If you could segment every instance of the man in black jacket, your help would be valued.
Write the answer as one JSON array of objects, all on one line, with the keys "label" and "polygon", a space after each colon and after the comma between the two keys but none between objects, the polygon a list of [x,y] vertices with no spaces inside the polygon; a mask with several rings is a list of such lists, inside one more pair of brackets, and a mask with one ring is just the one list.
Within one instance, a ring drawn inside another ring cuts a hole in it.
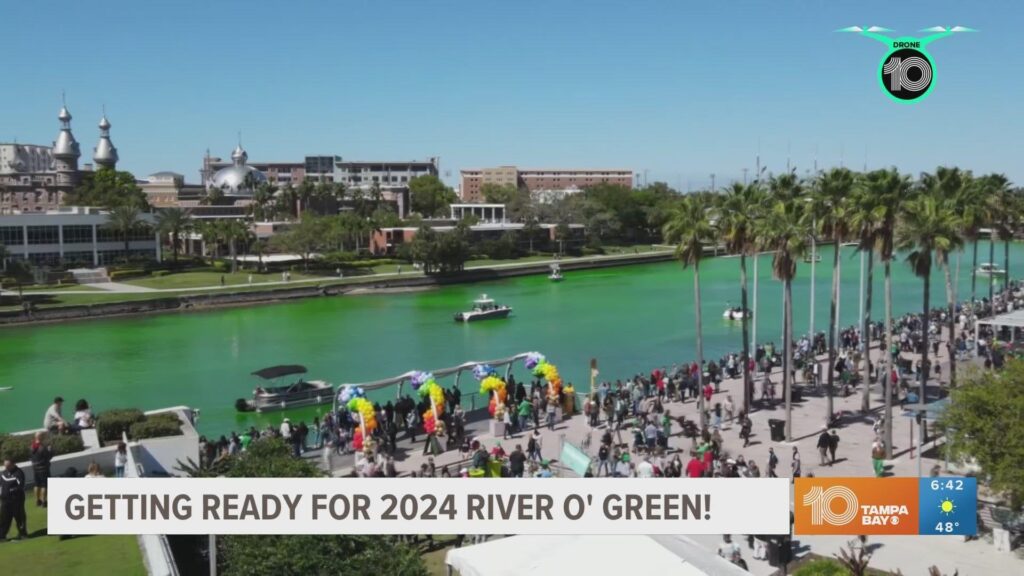
[{"label": "man in black jacket", "polygon": [[18,531],[18,539],[27,538],[28,534],[26,525],[25,502],[25,479],[24,474],[13,461],[6,459],[4,463],[4,469],[0,474],[0,540],[6,539],[13,518]]}]

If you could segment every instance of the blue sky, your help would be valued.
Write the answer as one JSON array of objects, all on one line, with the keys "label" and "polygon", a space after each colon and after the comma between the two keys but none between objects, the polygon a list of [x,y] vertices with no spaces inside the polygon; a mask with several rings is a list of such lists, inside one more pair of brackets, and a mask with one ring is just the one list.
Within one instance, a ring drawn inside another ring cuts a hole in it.
[{"label": "blue sky", "polygon": [[[337,154],[350,159],[418,159],[438,155],[453,184],[461,168],[499,165],[625,167],[685,189],[706,186],[712,172],[720,185],[752,169],[759,145],[763,166],[784,171],[788,154],[800,172],[818,165],[895,166],[914,173],[948,163],[1024,181],[1018,143],[1024,124],[1021,113],[1024,5],[1017,2],[905,2],[814,0],[755,2],[492,0],[268,1],[0,2],[5,25],[0,98],[0,140],[50,144],[56,135],[61,90],[66,90],[76,136],[90,154],[98,135],[96,124],[105,103],[124,168],[139,175],[174,169],[195,182],[205,149],[227,158],[240,130],[251,160],[301,160],[305,154]],[[886,48],[873,40],[833,31],[849,25],[882,25],[907,36],[932,25],[965,25],[981,31],[943,39],[928,47],[937,68],[935,89],[921,104],[899,105],[883,96],[874,74]]]}]

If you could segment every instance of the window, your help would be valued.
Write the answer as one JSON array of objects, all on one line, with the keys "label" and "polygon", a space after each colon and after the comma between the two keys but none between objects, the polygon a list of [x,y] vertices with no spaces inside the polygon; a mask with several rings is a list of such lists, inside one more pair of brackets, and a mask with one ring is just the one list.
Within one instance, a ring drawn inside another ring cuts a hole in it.
[{"label": "window", "polygon": [[71,252],[64,252],[63,264],[68,267],[85,266],[92,266],[93,262],[93,251],[75,251]]},{"label": "window", "polygon": [[55,244],[59,243],[59,234],[57,226],[28,226],[28,244],[32,245],[51,244]]},{"label": "window", "polygon": [[7,246],[18,246],[23,245],[23,228],[20,226],[10,226],[6,227],[0,227],[0,244]]},{"label": "window", "polygon": [[60,254],[57,252],[48,252],[46,253],[35,253],[29,254],[29,261],[37,265],[57,265],[60,261]]},{"label": "window", "polygon": [[92,243],[92,226],[86,225],[76,225],[72,226],[63,226],[63,242],[66,244],[71,244]]}]

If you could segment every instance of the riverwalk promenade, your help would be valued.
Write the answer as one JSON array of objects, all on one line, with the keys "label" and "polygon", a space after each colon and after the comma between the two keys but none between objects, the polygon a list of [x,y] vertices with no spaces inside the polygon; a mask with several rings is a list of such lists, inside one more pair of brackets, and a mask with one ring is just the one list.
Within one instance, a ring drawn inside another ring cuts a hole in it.
[{"label": "riverwalk promenade", "polygon": [[[875,437],[873,422],[882,415],[883,403],[881,387],[875,384],[870,391],[872,412],[860,414],[863,388],[859,385],[851,395],[834,397],[834,408],[846,415],[837,430],[840,440],[834,466],[820,466],[816,444],[818,436],[825,426],[826,397],[805,394],[801,402],[793,404],[792,425],[793,442],[771,442],[768,419],[785,419],[784,405],[779,401],[774,408],[758,408],[758,402],[750,415],[753,425],[751,444],[744,449],[738,425],[727,422],[723,424],[724,453],[733,458],[740,456],[756,462],[765,476],[769,447],[779,456],[778,476],[791,477],[792,450],[799,449],[803,476],[834,477],[873,477],[871,447]],[[967,542],[961,537],[932,536],[914,537],[892,536],[873,536],[868,538],[872,568],[894,571],[898,569],[905,575],[925,575],[934,564],[946,575],[958,570],[961,576],[1015,574],[1024,573],[1024,561],[1017,550],[1015,554],[998,553],[991,542],[984,539]],[[595,459],[605,427],[591,428],[581,413],[558,424],[552,432],[541,426],[542,458],[557,460],[563,440],[582,448]],[[917,428],[912,417],[905,417],[897,404],[893,410],[893,459],[885,461],[885,476],[914,477],[918,475]],[[810,552],[827,558],[837,554],[854,538],[842,536],[794,537],[794,553],[797,558]],[[529,431],[508,440],[490,438],[487,419],[478,419],[467,425],[467,434],[480,440],[489,450],[499,441],[508,453],[519,443],[525,452]],[[428,458],[422,454],[423,439],[421,435],[414,447],[401,440],[396,455],[396,466],[401,474],[418,471]],[[723,403],[731,395],[739,411],[742,401],[742,379],[724,379],[710,404]],[[777,573],[765,560],[755,560],[742,534],[733,537],[741,546],[743,556],[752,574],[766,576]],[[669,442],[669,460],[678,452],[685,466],[692,442],[674,425]],[[457,450],[450,450],[433,458],[438,472],[446,465],[454,477],[465,464],[465,457]],[[696,401],[669,402],[664,405],[674,418],[684,414],[689,422],[698,418]],[[335,476],[351,474],[353,468],[353,455],[334,455],[329,464]],[[933,466],[945,464],[927,442],[921,467],[927,476]],[[721,535],[697,535],[693,539],[714,553],[721,541]],[[942,345],[938,360],[942,365],[944,377],[948,377],[948,354]],[[874,362],[879,360],[881,352],[876,341],[870,352]],[[781,371],[777,368],[771,377],[781,392]],[[555,462],[555,468],[559,476],[576,476]],[[311,451],[306,457],[322,459],[320,451]],[[632,443],[625,429],[622,434],[623,443]],[[917,359],[917,355],[904,353],[904,357]],[[606,375],[612,379],[629,375]],[[818,361],[827,362],[827,356],[820,356]],[[758,382],[755,398],[759,397],[760,386]]]}]

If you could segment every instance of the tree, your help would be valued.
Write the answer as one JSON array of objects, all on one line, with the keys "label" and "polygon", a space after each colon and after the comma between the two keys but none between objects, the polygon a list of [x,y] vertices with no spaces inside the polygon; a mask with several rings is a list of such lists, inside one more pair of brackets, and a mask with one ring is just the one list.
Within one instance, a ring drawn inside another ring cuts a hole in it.
[{"label": "tree", "polygon": [[326,245],[328,219],[308,215],[300,221],[292,225],[285,231],[272,237],[271,244],[276,250],[299,255],[303,262],[304,270],[308,270],[308,262],[313,253]]},{"label": "tree", "polygon": [[1024,428],[1018,424],[1024,411],[1024,360],[1010,358],[1001,371],[976,371],[967,375],[960,386],[951,391],[950,402],[939,419],[938,425],[947,438],[946,446],[952,458],[973,458],[979,464],[993,491],[1004,494],[1013,508],[1019,511],[1024,503],[1024,446]]},{"label": "tree", "polygon": [[[874,210],[877,199],[872,188],[878,177],[876,173],[858,175],[855,179],[854,194],[851,201],[849,225],[853,236],[857,241],[857,250],[867,256],[864,304],[864,315],[861,327],[861,337],[863,344],[864,361],[862,378],[864,385],[861,407],[861,412],[867,414],[870,410],[870,393],[872,382],[870,353],[872,342],[872,332],[871,314],[873,290],[874,257],[876,226]],[[883,356],[889,353],[887,346],[883,344]]]},{"label": "tree", "polygon": [[831,291],[828,342],[827,381],[826,392],[827,396],[826,421],[830,420],[834,412],[833,396],[834,390],[836,335],[838,321],[838,307],[840,272],[840,249],[842,242],[848,238],[850,233],[848,215],[850,203],[849,199],[854,186],[854,177],[852,172],[844,168],[835,168],[823,174],[816,180],[809,212],[812,216],[812,224],[816,222],[819,227],[814,233],[820,233],[833,241],[835,250],[833,260],[832,283]]},{"label": "tree", "polygon": [[928,194],[922,194],[912,200],[904,203],[900,210],[900,225],[897,229],[897,249],[909,251],[907,260],[916,276],[923,280],[923,306],[922,349],[919,391],[920,403],[925,404],[928,377],[931,373],[929,361],[930,285],[932,266],[932,254],[937,253],[947,256],[957,245],[958,229],[960,225],[956,215],[941,199]]},{"label": "tree", "polygon": [[524,225],[522,229],[522,233],[528,241],[529,251],[532,255],[534,251],[534,240],[538,237],[542,230],[536,217],[532,216],[524,221]]},{"label": "tree", "polygon": [[251,206],[253,217],[255,221],[267,221],[271,206],[274,200],[276,190],[274,186],[267,182],[263,182],[255,189],[253,197],[253,203]]},{"label": "tree", "polygon": [[241,220],[229,220],[224,222],[223,230],[225,239],[228,243],[230,252],[231,264],[231,274],[237,273],[237,242],[244,241],[249,237],[250,231],[248,223]]},{"label": "tree", "polygon": [[191,216],[189,211],[178,208],[168,208],[160,210],[156,213],[156,226],[158,231],[162,234],[170,236],[174,264],[177,264],[180,246],[179,239],[180,233],[191,228],[192,224]]},{"label": "tree", "polygon": [[441,273],[451,273],[463,270],[465,262],[469,259],[470,249],[468,240],[469,234],[469,225],[464,221],[460,221],[453,230],[438,235],[436,254]]},{"label": "tree", "polygon": [[457,197],[452,189],[448,187],[435,175],[428,174],[412,178],[409,183],[412,210],[421,214],[426,218],[443,216],[449,205],[457,201]]},{"label": "tree", "polygon": [[503,204],[507,205],[516,200],[520,195],[520,191],[516,186],[510,185],[501,185],[490,183],[486,183],[481,186],[480,192],[486,203]]},{"label": "tree", "polygon": [[[1016,195],[1008,179],[1003,174],[991,174],[982,179],[987,210],[987,223],[991,230],[990,236],[989,259],[990,264],[995,265],[995,245],[997,240],[1003,240],[1007,278],[1009,278],[1008,259],[1008,242],[1013,236],[1016,224],[1019,219]],[[996,274],[989,274],[989,301],[993,302]]]},{"label": "tree", "polygon": [[[426,569],[416,550],[387,537],[371,536],[316,535],[289,535],[285,536],[222,536],[217,539],[219,573],[229,576],[278,576],[284,574],[336,574],[350,576],[366,574],[399,574],[413,576],[426,576]],[[214,468],[202,469],[195,465],[179,464],[179,468],[194,476],[209,476],[222,475],[234,478],[311,478],[324,476],[322,472],[308,460],[292,457],[290,448],[278,438],[263,438],[250,443],[247,450],[219,461]]]},{"label": "tree", "polygon": [[142,210],[150,208],[145,194],[138,185],[133,173],[106,168],[102,168],[92,172],[83,172],[80,183],[64,197],[64,203],[68,205],[99,207],[109,209],[122,205],[131,204]]},{"label": "tree", "polygon": [[438,253],[437,232],[429,226],[424,224],[420,226],[412,241],[408,245],[408,253],[411,260],[422,265],[424,274],[429,274],[433,272],[438,261]]},{"label": "tree", "polygon": [[806,203],[801,195],[802,187],[794,175],[788,174],[778,177],[773,177],[770,182],[771,195],[768,209],[763,220],[758,236],[761,244],[773,253],[772,268],[774,277],[783,282],[784,290],[783,350],[783,390],[786,412],[785,434],[787,442],[792,440],[792,347],[793,343],[792,298],[792,281],[796,274],[797,260],[805,254],[810,230],[803,215]]},{"label": "tree", "polygon": [[114,207],[108,213],[106,226],[120,233],[123,239],[124,245],[124,261],[126,264],[129,260],[129,245],[131,234],[136,231],[145,226],[144,222],[141,220],[139,208],[133,203],[128,202]]},{"label": "tree", "polygon": [[741,309],[745,312],[741,318],[743,359],[742,364],[744,389],[743,402],[743,411],[749,415],[753,398],[753,384],[748,364],[750,358],[749,319],[746,313],[748,306],[747,256],[755,252],[755,224],[759,210],[763,202],[763,194],[760,183],[756,182],[748,185],[736,184],[726,191],[721,208],[718,214],[717,229],[726,248],[732,254],[739,254],[741,299]]},{"label": "tree", "polygon": [[691,196],[684,199],[679,205],[666,225],[663,233],[666,241],[676,245],[676,256],[681,262],[684,268],[693,267],[696,340],[698,371],[698,387],[701,391],[698,397],[701,426],[707,425],[707,416],[703,392],[703,371],[704,365],[702,331],[702,318],[699,265],[704,253],[705,246],[714,241],[715,233],[709,218],[707,203],[698,197]]},{"label": "tree", "polygon": [[199,221],[196,226],[201,235],[204,246],[204,250],[209,254],[212,247],[212,258],[217,259],[220,254],[220,246],[225,238],[223,226],[222,222],[217,220]]}]

